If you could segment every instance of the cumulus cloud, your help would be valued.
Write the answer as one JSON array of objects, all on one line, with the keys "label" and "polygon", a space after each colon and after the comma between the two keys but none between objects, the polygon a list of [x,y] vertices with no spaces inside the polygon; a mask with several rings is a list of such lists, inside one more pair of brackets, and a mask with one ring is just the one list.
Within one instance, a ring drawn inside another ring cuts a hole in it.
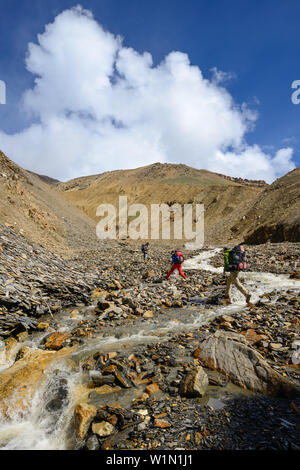
[{"label": "cumulus cloud", "polygon": [[27,69],[36,76],[33,88],[25,92],[23,102],[24,111],[32,117],[33,125],[12,136],[0,131],[0,147],[12,158],[24,167],[63,180],[120,168],[132,168],[156,162],[184,163],[196,167],[234,176],[271,181],[296,167],[292,161],[293,149],[289,147],[280,149],[273,155],[265,153],[258,145],[251,146],[247,144],[245,136],[254,126],[258,116],[245,105],[237,105],[222,84],[233,77],[214,68],[211,81],[204,77],[199,67],[191,65],[188,56],[181,52],[171,52],[159,65],[154,65],[151,54],[147,52],[141,54],[131,48],[124,47],[122,39],[113,35],[96,22],[91,13],[80,6],[60,13],[38,38],[37,44],[29,44],[26,65]]}]

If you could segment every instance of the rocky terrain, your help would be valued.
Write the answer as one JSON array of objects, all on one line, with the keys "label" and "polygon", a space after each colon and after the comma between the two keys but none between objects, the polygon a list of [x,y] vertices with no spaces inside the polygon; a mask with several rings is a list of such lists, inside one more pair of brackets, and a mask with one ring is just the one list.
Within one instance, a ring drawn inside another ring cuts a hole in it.
[{"label": "rocky terrain", "polygon": [[249,243],[253,244],[260,243],[264,243],[268,241],[275,242],[289,241],[300,242],[300,169],[299,167],[276,181],[262,192],[256,199],[249,210],[244,213],[240,220],[232,229],[232,233],[243,233],[243,238]]},{"label": "rocky terrain", "polygon": [[[4,449],[159,450],[238,450],[300,450],[300,327],[299,308],[300,276],[298,232],[299,228],[299,173],[297,169],[271,185],[226,177],[180,165],[152,165],[143,169],[106,173],[62,183],[21,169],[1,153],[0,158],[0,421],[0,448]],[[96,239],[94,211],[99,203],[117,201],[120,194],[129,196],[129,202],[204,203],[206,208],[206,246],[201,250],[185,252],[184,242],[175,245],[184,252],[186,281],[175,274],[167,281],[173,241],[150,242],[150,258],[144,263],[139,242]],[[223,261],[222,246],[247,238],[248,272],[241,274],[241,281],[252,295],[249,305],[234,290],[231,305],[225,297],[226,279],[222,271]]]},{"label": "rocky terrain", "polygon": [[95,224],[88,216],[66,201],[55,188],[51,179],[33,174],[24,170],[12,162],[0,150],[0,195],[1,199],[0,214],[0,222],[26,238],[49,249],[63,256],[69,256],[75,250],[82,249],[88,245],[92,248],[99,245],[95,235]]},{"label": "rocky terrain", "polygon": [[[286,275],[279,282],[260,292],[259,301],[254,296],[263,279],[252,286],[253,302],[250,306],[238,302],[229,307],[224,299],[225,281],[222,272],[212,272],[197,268],[186,271],[187,281],[174,275],[169,282],[165,279],[170,263],[170,245],[152,244],[148,263],[143,261],[139,245],[125,242],[102,242],[101,250],[85,250],[66,260],[28,241],[5,226],[1,226],[0,361],[0,400],[4,421],[0,419],[0,446],[6,448],[38,448],[45,439],[49,446],[90,450],[105,449],[141,449],[232,450],[237,449],[300,450],[300,384],[298,348],[300,322],[299,311],[299,245],[291,243],[261,245],[248,247],[249,279],[252,273],[272,272]],[[5,430],[11,420],[21,428],[15,441]],[[22,424],[24,419],[34,424],[36,436],[34,442]],[[210,259],[211,266],[219,267],[222,263],[221,252]],[[53,445],[49,436],[59,435]],[[191,251],[189,258],[199,254]]]}]

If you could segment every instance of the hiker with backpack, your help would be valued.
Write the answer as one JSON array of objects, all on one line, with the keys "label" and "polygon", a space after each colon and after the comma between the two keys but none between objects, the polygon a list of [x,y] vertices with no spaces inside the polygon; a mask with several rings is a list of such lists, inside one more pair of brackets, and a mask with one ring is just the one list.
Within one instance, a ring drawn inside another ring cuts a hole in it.
[{"label": "hiker with backpack", "polygon": [[148,257],[149,246],[149,242],[146,242],[148,243],[142,245],[141,250],[143,254],[144,258],[144,261],[147,261]]},{"label": "hiker with backpack", "polygon": [[239,272],[247,270],[246,255],[245,247],[241,244],[235,247],[231,250],[225,246],[224,251],[224,273],[229,273],[227,279],[226,298],[230,301],[230,293],[232,285],[235,285],[240,292],[246,297],[246,302],[249,303],[250,301],[251,295],[243,286],[240,282],[238,278],[239,276]]},{"label": "hiker with backpack", "polygon": [[182,270],[182,264],[184,260],[184,258],[183,253],[177,250],[176,250],[172,252],[172,267],[170,271],[167,276],[167,279],[169,279],[173,272],[177,269],[179,272],[180,276],[186,279],[186,277]]}]

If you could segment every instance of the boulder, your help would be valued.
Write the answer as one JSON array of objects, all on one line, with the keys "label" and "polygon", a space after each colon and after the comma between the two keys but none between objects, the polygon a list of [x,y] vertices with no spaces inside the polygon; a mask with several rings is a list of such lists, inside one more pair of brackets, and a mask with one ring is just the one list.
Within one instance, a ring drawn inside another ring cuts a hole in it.
[{"label": "boulder", "polygon": [[151,395],[155,393],[160,391],[159,385],[154,383],[150,385],[145,389],[147,390],[145,390],[148,395]]},{"label": "boulder", "polygon": [[103,421],[99,423],[93,423],[92,428],[93,433],[101,437],[105,437],[109,436],[113,434],[115,429],[113,425],[111,423],[104,421]]},{"label": "boulder", "polygon": [[18,410],[23,410],[29,405],[33,395],[40,385],[41,381],[45,376],[44,372],[52,362],[68,357],[71,353],[75,351],[75,348],[65,348],[58,352],[54,351],[49,351],[35,350],[25,347],[19,357],[21,358],[16,361],[14,365],[0,374],[0,410],[6,415],[10,415],[10,408],[9,404],[12,396],[15,398],[11,404],[11,410],[14,414]]},{"label": "boulder", "polygon": [[169,422],[159,419],[155,419],[154,424],[155,427],[164,429],[172,427],[171,426],[171,424]]},{"label": "boulder", "polygon": [[45,345],[46,349],[55,350],[57,351],[63,347],[67,339],[71,338],[71,334],[67,333],[55,332],[48,338]]},{"label": "boulder", "polygon": [[37,325],[37,329],[40,330],[45,330],[49,328],[49,323],[40,323]]},{"label": "boulder", "polygon": [[198,351],[199,358],[208,368],[220,372],[229,378],[232,382],[241,387],[256,392],[277,396],[284,396],[291,397],[300,394],[300,388],[271,368],[262,356],[250,346],[244,337],[236,333],[230,333],[219,330],[213,334],[211,334],[201,342]]},{"label": "boulder", "polygon": [[154,316],[153,312],[151,310],[147,310],[144,314],[143,317],[146,319],[152,319]]},{"label": "boulder", "polygon": [[83,440],[85,438],[92,420],[96,417],[97,413],[97,409],[94,405],[90,405],[85,403],[79,403],[75,408],[74,412],[75,418],[75,427],[77,435]]},{"label": "boulder", "polygon": [[201,397],[205,396],[209,383],[208,377],[204,370],[200,365],[192,371],[188,373],[181,383],[180,388],[180,394],[189,398],[196,397]]}]

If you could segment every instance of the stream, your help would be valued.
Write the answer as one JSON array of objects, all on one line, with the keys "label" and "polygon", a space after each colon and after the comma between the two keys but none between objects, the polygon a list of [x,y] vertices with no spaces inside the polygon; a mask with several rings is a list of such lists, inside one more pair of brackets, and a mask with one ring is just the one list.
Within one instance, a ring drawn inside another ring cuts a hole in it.
[{"label": "stream", "polygon": [[[83,382],[84,372],[79,368],[73,367],[81,360],[100,350],[104,352],[119,351],[126,345],[129,353],[134,346],[150,344],[166,341],[176,334],[191,331],[204,325],[216,317],[221,315],[247,311],[247,307],[244,297],[234,288],[231,305],[213,307],[206,311],[197,306],[180,309],[180,322],[176,317],[176,310],[147,322],[138,319],[134,327],[121,327],[109,330],[95,338],[85,338],[83,343],[71,356],[71,360],[61,359],[48,367],[40,388],[36,391],[26,412],[15,412],[11,411],[9,419],[0,414],[0,449],[13,450],[61,450],[74,448],[75,443],[72,422],[75,404],[78,400],[78,389]],[[247,272],[240,275],[241,281],[252,294],[251,302],[256,303],[262,295],[276,290],[281,293],[290,289],[300,292],[299,281],[291,280],[288,276],[257,272]],[[215,268],[210,263],[211,259],[222,249],[210,249],[190,259],[186,260],[183,267],[185,271],[194,270],[204,270],[213,273],[222,273],[224,268]],[[36,350],[48,334],[39,332],[32,335],[22,343],[18,344],[5,358],[0,350],[0,374],[13,365],[17,354],[21,347],[27,346]],[[55,316],[55,322],[60,326],[56,329],[61,332],[70,332],[83,318],[87,320],[91,316],[94,305],[81,310],[78,319],[70,318],[70,311],[61,312]],[[57,388],[63,385],[68,391],[68,397],[62,409],[56,411],[46,406],[56,394]],[[12,401],[10,410],[15,410]],[[123,398],[126,402],[126,390]],[[171,289],[177,290],[174,284]],[[277,302],[274,298],[269,302]],[[128,391],[132,396],[133,390]]]}]

